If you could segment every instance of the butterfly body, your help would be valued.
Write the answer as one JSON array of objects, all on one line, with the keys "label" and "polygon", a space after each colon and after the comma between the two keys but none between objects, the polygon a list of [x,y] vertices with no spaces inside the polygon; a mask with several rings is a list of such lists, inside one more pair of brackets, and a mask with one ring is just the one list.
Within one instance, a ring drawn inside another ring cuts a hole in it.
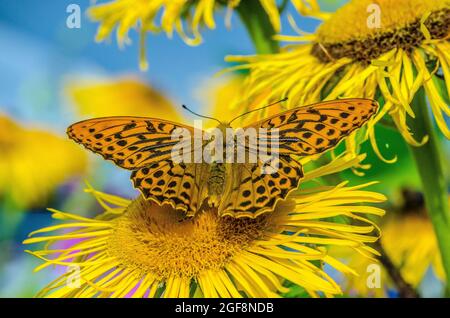
[{"label": "butterfly body", "polygon": [[[266,212],[272,211],[277,202],[286,198],[289,193],[297,188],[303,176],[303,168],[296,158],[321,153],[334,147],[344,138],[367,122],[376,113],[378,106],[376,102],[366,99],[343,99],[294,108],[255,123],[243,128],[265,129],[270,132],[277,130],[278,140],[276,149],[271,152],[277,156],[277,169],[268,173],[265,169],[266,161],[259,157],[254,161],[247,160],[251,154],[259,153],[253,144],[244,144],[246,161],[226,161],[228,150],[236,149],[237,145],[224,141],[217,140],[216,135],[205,139],[206,133],[192,127],[156,118],[132,117],[111,117],[90,119],[71,125],[67,131],[69,137],[94,152],[101,154],[105,159],[114,161],[118,166],[132,171],[131,179],[135,188],[139,189],[144,197],[160,204],[170,204],[173,208],[181,210],[188,216],[194,215],[205,206],[216,208],[220,216],[255,217]],[[172,158],[173,150],[181,142],[173,139],[173,133],[180,129],[191,135],[182,143],[189,146],[193,154],[198,150],[198,144],[203,148],[214,142],[222,144],[222,149],[215,150],[211,161],[200,161],[178,162]],[[256,146],[271,149],[267,136],[271,133],[267,133],[262,137],[258,135]],[[223,137],[227,135],[228,124],[222,124],[218,127]]]},{"label": "butterfly body", "polygon": [[226,178],[226,164],[224,163],[213,162],[210,166],[209,175],[207,183],[207,187],[208,193],[207,195],[209,200],[208,201],[209,206],[214,207],[218,207],[221,197],[224,193],[226,180],[230,178]]}]

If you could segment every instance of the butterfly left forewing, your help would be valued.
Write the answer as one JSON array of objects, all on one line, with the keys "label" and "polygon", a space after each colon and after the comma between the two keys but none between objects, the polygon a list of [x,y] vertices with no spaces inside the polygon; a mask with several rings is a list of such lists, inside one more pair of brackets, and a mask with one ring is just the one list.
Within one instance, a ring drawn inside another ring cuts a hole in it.
[{"label": "butterfly left forewing", "polygon": [[191,149],[193,148],[195,135],[193,127],[158,119],[138,117],[128,117],[108,117],[91,119],[76,123],[70,126],[67,130],[68,136],[88,149],[103,156],[106,160],[111,160],[119,166],[126,169],[133,170],[147,166],[159,161],[170,159],[172,154],[172,149],[179,141],[172,138],[174,131],[183,129],[190,134],[191,138],[186,138],[185,142],[190,144]]},{"label": "butterfly left forewing", "polygon": [[[135,187],[140,190],[144,197],[160,204],[170,204],[174,208],[184,211],[188,215],[195,215],[205,197],[204,184],[208,177],[204,164],[191,164],[175,163],[172,151],[176,144],[184,146],[191,160],[195,145],[202,145],[202,132],[196,133],[192,127],[154,118],[130,117],[107,117],[87,120],[71,125],[67,131],[69,137],[94,152],[100,154],[106,159],[111,160],[119,166],[126,169],[133,170],[131,178]],[[185,138],[179,139],[180,133],[185,133]],[[195,142],[195,138],[201,139],[199,144]]]}]

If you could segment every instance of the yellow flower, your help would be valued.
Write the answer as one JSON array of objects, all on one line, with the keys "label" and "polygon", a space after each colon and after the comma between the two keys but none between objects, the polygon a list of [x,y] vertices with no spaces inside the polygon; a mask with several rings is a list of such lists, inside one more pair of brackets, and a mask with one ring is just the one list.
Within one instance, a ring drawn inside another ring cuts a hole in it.
[{"label": "yellow flower", "polygon": [[[438,278],[443,281],[445,280],[445,274],[443,269],[438,246],[432,224],[424,213],[412,212],[406,215],[390,217],[382,227],[383,234],[381,238],[381,243],[384,250],[393,263],[399,270],[404,280],[414,288],[417,288],[423,279],[428,269],[431,267]],[[337,249],[330,254],[338,258],[348,258],[348,266],[357,269],[357,273],[367,273],[358,277],[348,277],[348,282],[347,289],[360,295],[369,296],[386,297],[388,289],[395,289],[396,287],[389,276],[385,268],[381,266],[381,277],[380,281],[382,285],[378,288],[372,289],[367,286],[366,282],[368,266],[373,262],[356,254],[351,254],[341,249]]]},{"label": "yellow flower", "polygon": [[[131,28],[139,27],[141,37],[141,56],[140,60],[142,69],[146,69],[148,65],[145,57],[145,38],[146,32],[165,32],[170,39],[175,31],[187,44],[192,46],[199,45],[202,41],[200,27],[205,26],[210,29],[214,29],[216,25],[214,14],[219,7],[227,7],[226,23],[229,27],[232,10],[240,5],[240,0],[219,1],[215,0],[199,0],[195,1],[181,0],[116,0],[91,7],[88,13],[92,20],[100,22],[96,40],[102,41],[109,37],[115,28],[117,28],[117,41],[121,47],[129,41],[128,33]],[[260,4],[266,12],[273,27],[278,32],[281,28],[280,15],[276,0],[259,0]],[[316,0],[292,0],[293,5],[301,14],[321,16]],[[189,31],[185,32],[185,23]]]},{"label": "yellow flower", "polygon": [[291,106],[305,105],[322,100],[329,100],[341,97],[356,97],[377,98],[381,96],[385,104],[368,127],[368,134],[375,151],[382,157],[375,141],[374,125],[388,113],[404,137],[410,144],[418,146],[426,142],[426,138],[416,141],[407,127],[407,118],[415,116],[410,104],[417,91],[423,87],[430,103],[436,122],[444,135],[450,139],[450,131],[443,116],[450,115],[450,109],[444,98],[450,87],[450,45],[448,41],[450,22],[450,2],[446,0],[379,0],[375,2],[371,0],[355,0],[346,4],[321,25],[314,34],[294,36],[277,36],[281,40],[295,42],[284,48],[280,54],[228,57],[229,61],[246,63],[236,68],[249,68],[251,72],[247,82],[249,94],[246,98],[258,95],[262,90],[272,89],[267,99],[277,99],[283,96],[289,96]]},{"label": "yellow flower", "polygon": [[238,105],[242,102],[240,94],[241,88],[243,84],[243,76],[234,76],[232,77],[212,82],[209,79],[206,85],[201,86],[198,94],[200,100],[205,100],[208,104],[206,109],[211,109],[212,111],[211,117],[220,118],[222,121],[227,122],[236,116],[237,112],[240,112]]},{"label": "yellow flower", "polygon": [[[332,296],[341,293],[340,287],[324,272],[322,265],[327,264],[346,274],[357,274],[353,270],[327,254],[327,248],[333,246],[343,246],[370,258],[378,253],[365,244],[376,242],[379,235],[376,224],[360,215],[364,213],[381,216],[385,211],[369,205],[385,201],[385,196],[362,189],[367,185],[349,187],[345,182],[334,187],[318,186],[315,182],[317,178],[353,167],[364,159],[365,155],[355,156],[348,154],[339,156],[327,165],[314,169],[311,164],[314,157],[300,158],[306,172],[301,187],[305,189],[292,195],[286,202],[280,202],[274,212],[262,215],[253,219],[245,218],[218,217],[215,210],[206,210],[189,219],[166,205],[161,207],[139,197],[131,201],[89,189],[106,211],[93,219],[51,209],[54,217],[64,222],[31,233],[25,244],[46,243],[43,250],[29,252],[45,262],[35,269],[39,270],[54,265],[61,265],[67,267],[67,272],[44,288],[37,296],[43,297],[199,297],[268,297],[280,295],[288,291],[284,284],[286,280],[305,288],[311,296]],[[241,79],[237,77],[217,90],[214,96],[237,97],[232,87],[238,87]],[[218,99],[212,100],[217,112],[222,107],[228,110]],[[334,221],[334,217],[343,217],[350,222],[340,223]]]},{"label": "yellow flower", "polygon": [[[209,78],[205,84],[200,86],[197,94],[199,100],[206,101],[206,112],[210,111],[213,118],[220,118],[221,121],[225,122],[229,121],[238,115],[243,113],[243,109],[253,108],[255,105],[259,105],[263,97],[263,96],[251,101],[242,99],[245,93],[242,89],[244,81],[244,76],[232,76],[227,78],[222,77],[213,81],[212,82]],[[256,112],[243,117],[242,118],[240,123],[242,126],[251,124],[256,121],[263,119],[264,112]],[[281,111],[279,107],[274,106],[269,108],[270,114],[274,114]]]},{"label": "yellow flower", "polygon": [[425,215],[416,215],[412,214],[407,216],[390,220],[383,228],[383,237],[381,241],[387,254],[389,255],[394,263],[399,265],[404,278],[409,283],[416,287],[422,280],[430,266],[434,269],[438,277],[444,279],[444,274],[436,239],[432,224]]},{"label": "yellow flower", "polygon": [[68,180],[69,178],[82,173],[86,167],[86,155],[83,151],[69,141],[52,133],[36,129],[29,129],[21,126],[10,118],[0,114],[0,197],[10,199],[18,208],[24,208],[43,203],[57,186]]},{"label": "yellow flower", "polygon": [[[379,235],[377,225],[360,214],[382,216],[385,211],[369,205],[385,201],[385,196],[362,189],[370,184],[351,187],[344,182],[337,186],[331,187],[312,185],[290,196],[288,200],[279,203],[274,211],[254,218],[219,217],[216,210],[206,210],[188,219],[181,213],[166,205],[159,206],[140,197],[132,201],[96,191],[91,188],[86,190],[94,195],[105,210],[103,214],[93,219],[53,210],[53,217],[64,222],[31,233],[25,244],[46,242],[44,250],[27,251],[45,262],[36,271],[52,265],[60,265],[68,267],[68,272],[51,283],[39,293],[39,297],[186,297],[193,296],[216,297],[270,297],[287,292],[283,284],[286,280],[305,288],[312,297],[341,294],[341,289],[324,271],[322,265],[327,264],[345,274],[357,274],[354,270],[328,255],[327,248],[334,246],[342,246],[370,258],[378,253],[365,244],[375,242]],[[336,159],[333,163],[305,173],[304,182],[351,167],[357,159],[342,156]],[[72,242],[71,247],[61,250],[61,242]],[[332,220],[336,217],[345,218],[349,222],[339,223]],[[73,281],[78,276],[79,288],[73,288]],[[77,265],[80,271],[72,272]],[[60,230],[64,233],[51,233]]]},{"label": "yellow flower", "polygon": [[163,118],[169,120],[180,121],[180,116],[172,102],[159,92],[152,87],[139,80],[131,78],[101,81],[95,80],[77,80],[70,82],[67,88],[68,95],[71,96],[81,115],[93,117],[118,116],[135,116]]}]

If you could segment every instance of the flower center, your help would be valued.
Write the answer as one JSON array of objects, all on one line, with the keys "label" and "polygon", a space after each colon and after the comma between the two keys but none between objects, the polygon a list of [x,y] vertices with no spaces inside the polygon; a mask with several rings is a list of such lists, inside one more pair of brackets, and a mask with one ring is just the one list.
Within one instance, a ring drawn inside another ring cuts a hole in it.
[{"label": "flower center", "polygon": [[[325,62],[346,57],[359,62],[368,63],[394,48],[402,48],[408,52],[420,46],[425,39],[424,29],[428,30],[431,38],[436,39],[445,38],[450,32],[450,2],[446,0],[353,0],[341,8],[328,20],[321,25],[317,31],[317,42],[313,45],[312,54],[317,57],[320,61]],[[426,20],[422,21],[425,16]]]},{"label": "flower center", "polygon": [[180,277],[191,278],[205,270],[222,268],[234,255],[248,246],[256,239],[261,237],[269,225],[269,216],[263,216],[253,219],[237,219],[229,217],[219,217],[216,210],[208,210],[188,219],[184,218],[183,214],[174,210],[168,205],[161,206],[140,197],[130,204],[123,216],[117,218],[114,232],[108,244],[108,253],[118,259],[126,266],[137,270],[142,273],[150,273],[162,280],[174,275]]}]

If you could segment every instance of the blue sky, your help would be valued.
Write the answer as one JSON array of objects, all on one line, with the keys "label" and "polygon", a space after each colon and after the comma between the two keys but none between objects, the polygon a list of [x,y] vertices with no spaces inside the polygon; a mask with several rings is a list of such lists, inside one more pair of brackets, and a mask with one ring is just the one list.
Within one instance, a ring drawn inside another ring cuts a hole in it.
[{"label": "blue sky", "polygon": [[[121,51],[114,42],[98,44],[94,42],[97,25],[83,17],[81,29],[67,29],[66,24],[67,14],[66,9],[69,4],[78,4],[84,12],[89,6],[90,0],[0,0],[0,113],[7,113],[28,126],[37,126],[54,131],[63,136],[67,126],[78,120],[62,92],[67,79],[78,76],[101,77],[138,76],[164,92],[178,104],[185,103],[195,109],[203,106],[195,96],[195,92],[218,71],[225,67],[224,56],[230,54],[253,54],[253,47],[245,30],[234,15],[232,31],[228,31],[224,26],[223,14],[217,17],[217,30],[203,30],[204,43],[196,48],[185,45],[176,35],[171,41],[164,35],[149,35],[147,47],[150,70],[144,74],[138,70],[138,49],[135,32],[130,33],[134,44]],[[0,296],[25,295],[31,296],[49,278],[45,275],[31,275],[32,266],[39,263],[23,253],[20,243],[28,232],[51,222],[49,214],[43,213],[29,213],[19,227],[21,229],[11,248],[17,257],[10,259],[0,271]],[[131,197],[137,195],[129,180],[129,172],[123,169],[118,169],[112,164],[92,155],[97,176],[107,176],[107,186],[101,187],[105,180],[100,180],[94,177],[87,177],[96,189],[102,189],[108,192]],[[68,200],[67,205],[73,207],[75,213],[83,213],[85,205]],[[306,24],[301,25],[307,30],[314,30],[315,21],[305,19]],[[92,199],[81,191],[75,200]],[[289,30],[286,24],[285,30]]]},{"label": "blue sky", "polygon": [[[64,87],[68,80],[75,77],[104,78],[126,76],[138,76],[163,92],[177,104],[186,104],[195,110],[207,113],[208,101],[198,99],[198,91],[220,70],[227,66],[223,57],[232,54],[254,54],[254,48],[246,32],[235,13],[233,17],[231,30],[227,30],[224,24],[224,12],[217,13],[215,30],[203,30],[204,43],[196,47],[189,47],[176,35],[170,40],[164,34],[148,36],[147,49],[150,66],[148,72],[140,72],[138,65],[138,48],[135,31],[129,32],[133,43],[124,49],[119,49],[114,38],[106,43],[94,43],[97,25],[83,15],[81,29],[69,29],[66,25],[68,14],[66,10],[68,5],[74,3],[79,5],[84,13],[89,6],[90,0],[0,0],[0,113],[6,113],[28,126],[35,126],[53,131],[64,137],[66,127],[79,119],[64,92]],[[133,190],[129,183],[129,171],[117,169],[109,162],[104,162],[100,166],[107,171],[108,184],[116,185],[114,192],[129,193]],[[313,31],[317,25],[317,20],[300,17],[291,6],[287,11],[295,17],[299,25],[306,31]],[[284,15],[283,20],[283,34],[294,34]],[[103,162],[97,157],[96,163]],[[130,185],[124,189],[123,184]]]},{"label": "blue sky", "polygon": [[[64,98],[61,94],[65,79],[75,76],[114,76],[137,75],[163,91],[176,102],[191,105],[194,109],[200,107],[194,92],[218,71],[225,67],[224,56],[231,54],[252,54],[254,50],[245,30],[235,14],[231,30],[227,30],[224,25],[223,11],[217,15],[217,29],[203,31],[204,43],[197,47],[188,47],[176,34],[173,39],[168,39],[164,34],[148,36],[147,47],[150,69],[144,73],[139,71],[137,62],[138,48],[135,31],[130,33],[133,44],[123,49],[119,49],[114,38],[108,43],[95,44],[94,39],[97,25],[83,16],[81,29],[70,29],[66,27],[67,16],[66,9],[69,4],[76,2],[84,12],[89,6],[89,0],[69,0],[47,1],[25,0],[18,1],[4,0],[0,2],[0,45],[2,49],[0,53],[0,105],[10,114],[21,120],[28,122],[52,122],[57,130],[63,129],[70,121],[70,111],[64,105]],[[298,19],[303,29],[312,31],[317,24],[316,20],[300,18],[293,10],[288,10]],[[284,33],[292,33],[291,29],[284,18]]]}]

